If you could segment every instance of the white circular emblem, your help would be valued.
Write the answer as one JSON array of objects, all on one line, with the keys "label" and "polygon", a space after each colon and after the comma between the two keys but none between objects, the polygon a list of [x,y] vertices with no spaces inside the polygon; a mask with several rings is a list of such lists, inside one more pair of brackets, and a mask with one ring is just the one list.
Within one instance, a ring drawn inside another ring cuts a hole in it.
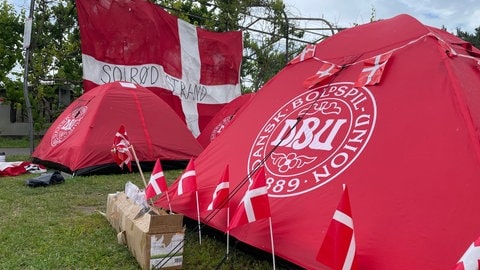
[{"label": "white circular emblem", "polygon": [[67,139],[78,125],[87,112],[87,106],[82,106],[77,108],[76,108],[69,114],[56,126],[51,138],[51,146],[55,146],[61,143]]},{"label": "white circular emblem", "polygon": [[339,175],[353,163],[363,150],[370,138],[376,121],[376,104],[373,96],[367,88],[355,88],[352,83],[336,83],[306,91],[292,99],[271,116],[260,131],[251,148],[248,163],[248,173],[253,170],[264,161],[267,183],[270,197],[284,197],[298,195],[319,188],[332,180]]}]

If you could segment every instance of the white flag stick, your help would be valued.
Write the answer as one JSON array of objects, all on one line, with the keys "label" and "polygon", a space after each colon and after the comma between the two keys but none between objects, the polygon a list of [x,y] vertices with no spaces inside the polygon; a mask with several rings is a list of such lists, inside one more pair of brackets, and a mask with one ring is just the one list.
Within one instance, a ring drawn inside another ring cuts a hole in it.
[{"label": "white flag stick", "polygon": [[275,264],[275,253],[274,246],[273,233],[271,217],[269,217],[270,233],[271,242],[272,252],[273,269],[275,270],[276,269]]},{"label": "white flag stick", "polygon": [[226,240],[227,244],[227,246],[226,255],[228,260],[229,250],[229,229],[228,231],[229,226],[230,218],[229,220],[230,212],[230,208],[231,207],[227,206],[227,242]]},{"label": "white flag stick", "polygon": [[200,246],[202,242],[201,235],[201,227],[200,216],[199,205],[198,190],[196,192],[196,196],[197,212],[198,228],[199,236],[199,240]]},{"label": "white flag stick", "polygon": [[142,170],[137,156],[134,148],[132,144],[130,144],[130,147],[134,156],[136,163],[138,167],[138,169],[141,175],[142,181],[143,179],[144,186],[146,189],[147,185],[147,184]]},{"label": "white flag stick", "polygon": [[166,195],[169,207],[170,213],[172,213],[172,210],[170,200],[168,193],[168,189],[165,193],[166,193]]}]

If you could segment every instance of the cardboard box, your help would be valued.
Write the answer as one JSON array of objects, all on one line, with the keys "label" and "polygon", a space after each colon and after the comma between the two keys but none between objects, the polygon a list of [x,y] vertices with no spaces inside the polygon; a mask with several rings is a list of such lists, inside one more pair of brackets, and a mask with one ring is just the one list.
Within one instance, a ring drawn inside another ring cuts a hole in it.
[{"label": "cardboard box", "polygon": [[139,263],[142,269],[181,269],[183,260],[183,243],[185,234],[183,224],[183,215],[177,214],[170,214],[158,209],[151,209],[152,211],[142,214],[142,207],[136,204],[126,196],[124,192],[119,192],[115,194],[109,194],[107,198],[107,207],[106,218],[112,226],[118,233],[117,237],[120,243],[126,244]]}]

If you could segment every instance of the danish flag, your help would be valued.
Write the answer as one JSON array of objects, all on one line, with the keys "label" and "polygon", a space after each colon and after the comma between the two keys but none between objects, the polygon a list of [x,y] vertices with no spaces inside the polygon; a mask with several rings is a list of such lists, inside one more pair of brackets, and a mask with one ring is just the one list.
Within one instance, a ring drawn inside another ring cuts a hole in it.
[{"label": "danish flag", "polygon": [[307,44],[305,48],[303,49],[301,53],[289,62],[288,65],[293,64],[295,64],[304,61],[313,57],[314,57],[315,53],[315,50],[316,46],[312,44]]},{"label": "danish flag", "polygon": [[480,269],[480,237],[470,245],[464,254],[457,263],[454,269],[455,270],[476,270]]},{"label": "danish flag", "polygon": [[354,234],[353,223],[347,188],[344,186],[343,194],[329,226],[325,237],[317,256],[317,260],[323,264],[335,270],[357,269],[355,258],[356,247]]},{"label": "danish flag", "polygon": [[[30,162],[24,161],[17,161],[13,162],[0,162],[0,176],[15,176],[23,174],[28,172],[27,168],[28,168],[29,165],[34,165]],[[43,165],[42,168],[43,170]]]},{"label": "danish flag", "polygon": [[159,159],[157,159],[148,184],[145,190],[145,195],[147,200],[150,199],[167,191],[168,189],[165,177],[162,169],[161,164]]},{"label": "danish flag", "polygon": [[268,218],[271,216],[268,196],[268,190],[266,185],[265,172],[263,165],[257,172],[253,180],[250,184],[245,194],[237,208],[233,216],[230,224],[228,230],[232,229],[239,226],[257,221],[261,219]]},{"label": "danish flag", "polygon": [[330,77],[340,71],[341,67],[332,63],[326,62],[324,62],[322,66],[320,68],[316,73],[316,74],[308,78],[304,81],[304,87],[308,89],[313,87],[324,81],[326,79]]},{"label": "danish flag", "polygon": [[208,205],[207,210],[210,210],[223,208],[228,206],[229,186],[229,167],[227,164],[226,166],[222,176],[219,181],[213,194],[211,203]]},{"label": "danish flag", "polygon": [[131,145],[128,139],[127,134],[125,128],[122,124],[119,129],[115,135],[114,140],[111,151],[113,157],[115,161],[122,169],[125,164],[131,173],[132,170],[131,165],[132,158],[132,154],[130,150]]},{"label": "danish flag", "polygon": [[391,56],[392,52],[388,53],[382,54],[369,59],[363,61],[364,67],[361,72],[357,80],[354,85],[356,87],[362,87],[368,85],[374,85],[380,82],[382,76],[387,62]]},{"label": "danish flag", "polygon": [[150,89],[170,105],[185,122],[194,135],[198,136],[200,131],[221,107],[241,94],[240,83],[240,69],[243,53],[242,31],[220,32],[211,32],[188,23],[168,13],[161,7],[147,0],[76,0],[81,42],[84,90],[87,91],[99,85],[114,81],[125,81],[141,85]]},{"label": "danish flag", "polygon": [[182,195],[185,193],[193,192],[197,191],[196,178],[196,173],[194,165],[194,160],[192,157],[189,162],[185,170],[182,174],[178,183],[177,191],[177,195]]}]

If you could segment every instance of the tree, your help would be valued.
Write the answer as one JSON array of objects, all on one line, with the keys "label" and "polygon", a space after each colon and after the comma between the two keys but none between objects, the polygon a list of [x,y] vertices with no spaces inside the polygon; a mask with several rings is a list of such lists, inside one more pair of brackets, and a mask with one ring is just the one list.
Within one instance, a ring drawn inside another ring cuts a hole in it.
[{"label": "tree", "polygon": [[457,28],[457,33],[456,35],[462,39],[470,43],[477,48],[480,48],[480,27],[476,27],[478,28],[475,28],[475,33],[473,34],[468,33],[463,31],[462,32],[460,28]]},{"label": "tree", "polygon": [[31,50],[31,58],[29,70],[30,97],[32,101],[35,126],[35,130],[41,130],[45,128],[48,123],[55,119],[63,109],[63,105],[58,101],[58,92],[62,89],[66,89],[73,92],[72,98],[78,97],[81,93],[81,77],[82,77],[80,44],[78,26],[77,28],[76,10],[73,2],[64,0],[56,1],[40,0],[36,2],[32,35]]},{"label": "tree", "polygon": [[[22,102],[23,99],[21,91],[19,96],[15,89],[21,87],[20,82],[14,80],[8,75],[11,74],[16,65],[18,65],[22,59],[22,43],[23,27],[24,13],[17,14],[13,6],[5,0],[0,1],[0,55],[2,56],[0,59],[0,98],[3,94],[7,100],[13,102]],[[4,94],[1,93],[3,89]]]}]

